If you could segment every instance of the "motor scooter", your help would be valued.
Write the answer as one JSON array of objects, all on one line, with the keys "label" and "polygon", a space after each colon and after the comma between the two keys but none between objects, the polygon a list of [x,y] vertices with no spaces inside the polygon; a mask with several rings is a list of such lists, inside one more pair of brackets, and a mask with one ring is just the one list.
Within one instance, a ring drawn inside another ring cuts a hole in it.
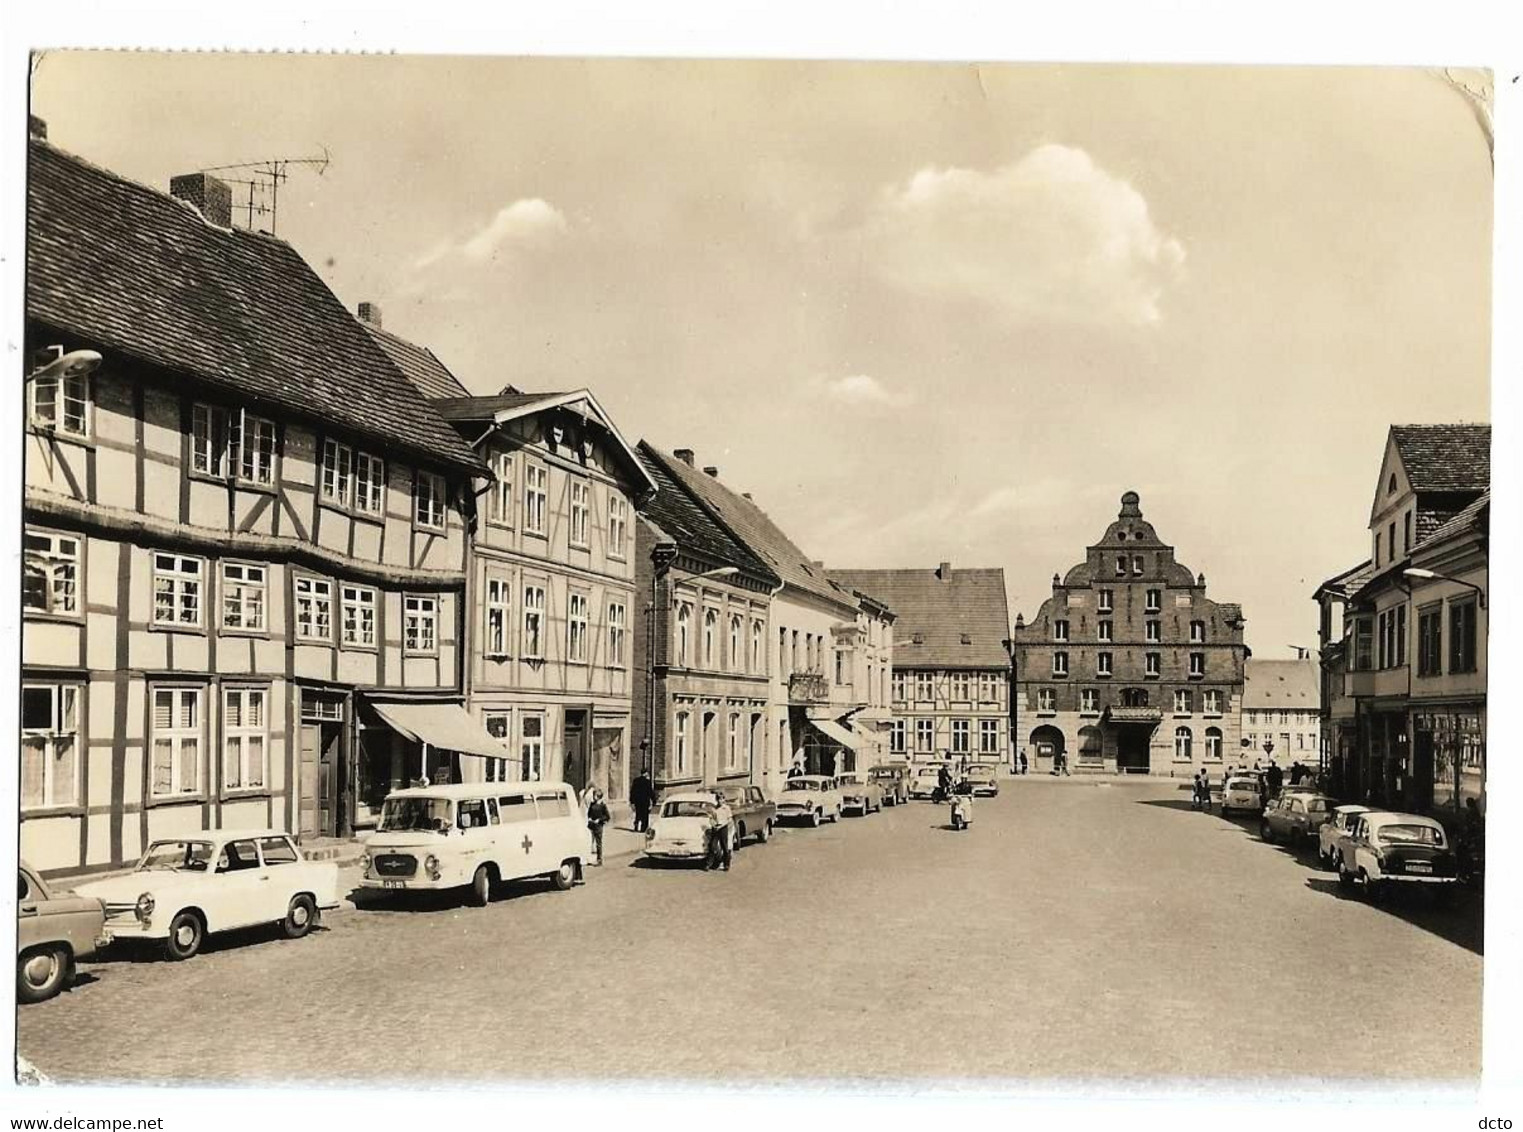
[{"label": "motor scooter", "polygon": [[953,830],[960,831],[969,828],[972,818],[972,797],[953,793],[951,800],[951,823]]}]

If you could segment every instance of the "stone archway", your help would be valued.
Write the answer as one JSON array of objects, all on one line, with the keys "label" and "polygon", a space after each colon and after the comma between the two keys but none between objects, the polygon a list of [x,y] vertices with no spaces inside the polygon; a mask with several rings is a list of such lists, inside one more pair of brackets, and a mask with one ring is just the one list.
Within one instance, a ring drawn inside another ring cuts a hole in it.
[{"label": "stone archway", "polygon": [[1030,746],[1032,753],[1033,769],[1042,770],[1056,769],[1058,757],[1066,755],[1066,742],[1064,734],[1059,728],[1049,724],[1045,724],[1034,729],[1030,736]]}]

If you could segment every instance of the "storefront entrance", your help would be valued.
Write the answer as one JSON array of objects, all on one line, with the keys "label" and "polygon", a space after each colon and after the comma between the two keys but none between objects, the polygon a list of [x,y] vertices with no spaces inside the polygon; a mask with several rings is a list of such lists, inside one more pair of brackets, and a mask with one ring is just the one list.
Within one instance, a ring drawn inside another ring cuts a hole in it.
[{"label": "storefront entrance", "polygon": [[594,729],[592,755],[592,781],[604,790],[609,801],[621,801],[625,794],[625,782],[626,774],[623,754],[624,734],[622,728],[598,728]]},{"label": "storefront entrance", "polygon": [[1127,724],[1116,727],[1117,768],[1120,773],[1150,774],[1150,743],[1154,727],[1150,725]]},{"label": "storefront entrance", "polygon": [[299,833],[310,836],[339,836],[349,833],[351,818],[346,805],[350,787],[345,744],[346,697],[338,694],[303,691],[301,697],[298,755],[300,791],[299,796]]},{"label": "storefront entrance", "polygon": [[563,735],[563,779],[580,794],[589,784],[590,762],[588,746],[589,732],[587,711],[582,709],[567,709],[564,714]]}]

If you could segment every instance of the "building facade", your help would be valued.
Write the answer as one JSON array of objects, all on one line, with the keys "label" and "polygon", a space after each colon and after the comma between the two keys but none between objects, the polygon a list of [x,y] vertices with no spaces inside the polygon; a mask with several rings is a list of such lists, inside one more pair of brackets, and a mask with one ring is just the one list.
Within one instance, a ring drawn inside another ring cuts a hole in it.
[{"label": "building facade", "polygon": [[934,570],[898,569],[856,569],[831,571],[838,583],[872,594],[896,613],[894,650],[888,693],[890,716],[886,756],[895,760],[928,760],[950,757],[959,762],[1010,763],[1010,666],[1008,605],[1002,569],[961,568],[944,561]]},{"label": "building facade", "polygon": [[1189,777],[1202,767],[1218,771],[1239,749],[1245,657],[1241,606],[1207,598],[1205,578],[1176,561],[1173,547],[1163,543],[1143,516],[1136,492],[1124,493],[1118,518],[1065,576],[1053,575],[1052,593],[1029,623],[1018,617],[1015,629],[1016,724],[1032,770],[1050,770],[1060,754],[1073,769]]},{"label": "building facade", "polygon": [[45,872],[111,869],[133,862],[151,839],[228,826],[273,826],[308,835],[343,835],[366,822],[380,786],[418,775],[426,748],[387,726],[383,743],[365,739],[366,724],[394,705],[427,705],[462,716],[460,657],[469,482],[485,466],[434,413],[292,248],[274,238],[232,229],[228,187],[200,174],[174,182],[196,208],[32,140],[28,209],[27,348],[35,368],[28,378],[24,437],[21,854]]},{"label": "building facade", "polygon": [[1321,729],[1318,661],[1307,659],[1248,659],[1245,664],[1241,723],[1241,760],[1251,766],[1255,761],[1267,767],[1271,761],[1286,769],[1297,762],[1316,770],[1321,764]]},{"label": "building facade", "polygon": [[1328,764],[1334,786],[1342,796],[1458,821],[1468,800],[1485,803],[1487,657],[1489,569],[1489,425],[1394,425],[1388,434],[1369,520],[1370,560],[1322,584],[1315,593],[1321,607],[1323,717],[1330,734]]}]

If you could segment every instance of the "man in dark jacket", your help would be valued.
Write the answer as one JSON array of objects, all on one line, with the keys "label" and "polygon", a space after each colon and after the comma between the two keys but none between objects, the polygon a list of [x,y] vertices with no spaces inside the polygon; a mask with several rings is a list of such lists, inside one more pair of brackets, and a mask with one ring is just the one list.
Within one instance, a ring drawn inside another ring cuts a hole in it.
[{"label": "man in dark jacket", "polygon": [[650,827],[650,812],[655,799],[655,789],[643,768],[630,785],[630,800],[634,813],[634,829],[638,832],[648,831]]},{"label": "man in dark jacket", "polygon": [[594,789],[587,811],[587,823],[591,838],[594,859],[592,863],[597,866],[603,866],[604,828],[612,818],[601,789]]}]

